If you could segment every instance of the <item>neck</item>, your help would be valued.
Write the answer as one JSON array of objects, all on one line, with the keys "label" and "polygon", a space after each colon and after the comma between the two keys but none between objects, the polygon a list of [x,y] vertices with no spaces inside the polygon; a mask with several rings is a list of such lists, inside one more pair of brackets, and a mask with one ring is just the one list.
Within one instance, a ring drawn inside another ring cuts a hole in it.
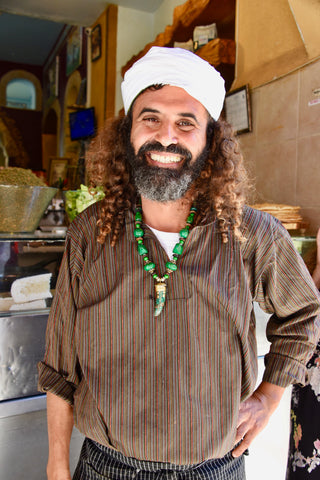
[{"label": "neck", "polygon": [[157,230],[168,232],[173,232],[178,233],[185,225],[186,220],[189,214],[191,203],[187,200],[185,198],[177,201],[163,203],[150,200],[143,197],[141,199],[142,204],[143,218],[144,223]]}]

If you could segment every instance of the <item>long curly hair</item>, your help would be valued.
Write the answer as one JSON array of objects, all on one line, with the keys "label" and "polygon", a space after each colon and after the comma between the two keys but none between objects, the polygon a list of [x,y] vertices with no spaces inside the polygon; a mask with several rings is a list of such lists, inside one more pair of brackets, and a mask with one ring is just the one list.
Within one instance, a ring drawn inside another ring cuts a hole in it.
[{"label": "long curly hair", "polygon": [[[210,219],[216,218],[224,242],[228,241],[229,230],[240,240],[244,240],[240,229],[242,209],[245,201],[248,182],[239,145],[231,126],[226,121],[215,121],[210,118],[207,129],[207,140],[209,147],[209,154],[206,163],[191,192],[191,201],[196,202],[198,206],[198,214],[195,224],[199,225]],[[111,235],[111,245],[115,245],[124,228],[126,212],[133,208],[137,199],[137,195],[129,163],[127,159],[132,120],[130,113],[126,116],[116,118],[108,121],[91,144],[86,157],[86,166],[89,180],[92,187],[100,185],[104,187],[105,197],[99,204],[100,213],[97,223],[99,229],[98,242],[103,243],[107,235]]]}]

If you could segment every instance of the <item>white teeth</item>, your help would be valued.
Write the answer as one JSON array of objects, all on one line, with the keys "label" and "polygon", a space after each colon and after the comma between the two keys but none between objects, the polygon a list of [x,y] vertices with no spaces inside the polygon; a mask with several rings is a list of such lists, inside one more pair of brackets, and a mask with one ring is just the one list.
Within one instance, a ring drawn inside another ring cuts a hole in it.
[{"label": "white teeth", "polygon": [[150,153],[150,158],[154,161],[165,164],[176,163],[180,162],[181,161],[181,157],[180,156],[172,155],[159,155],[154,153]]}]

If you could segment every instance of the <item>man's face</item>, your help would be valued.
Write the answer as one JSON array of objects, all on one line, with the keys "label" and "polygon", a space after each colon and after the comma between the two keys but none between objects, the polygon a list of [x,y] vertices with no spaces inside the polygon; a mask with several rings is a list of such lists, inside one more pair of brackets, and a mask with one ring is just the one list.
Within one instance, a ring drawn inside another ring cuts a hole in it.
[{"label": "man's face", "polygon": [[206,136],[208,120],[208,113],[202,104],[189,95],[181,88],[169,86],[165,86],[159,90],[147,90],[136,99],[132,111],[132,126],[130,139],[132,147],[129,157],[135,182],[140,195],[155,201],[173,201],[184,196],[191,184],[198,176],[204,165],[208,153]]}]

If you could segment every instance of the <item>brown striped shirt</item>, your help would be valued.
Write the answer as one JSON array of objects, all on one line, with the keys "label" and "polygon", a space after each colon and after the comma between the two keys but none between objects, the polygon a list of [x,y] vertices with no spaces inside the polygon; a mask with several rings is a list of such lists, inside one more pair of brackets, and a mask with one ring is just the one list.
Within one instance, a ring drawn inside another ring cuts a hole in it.
[{"label": "brown striped shirt", "polygon": [[[113,249],[107,240],[105,245],[98,244],[96,238],[97,205],[92,205],[71,224],[66,241],[66,249],[48,322],[45,359],[39,365],[39,388],[58,395],[74,406],[75,425],[87,436],[128,456],[145,460],[186,464],[198,463],[206,459],[221,457],[233,448],[239,404],[254,391],[257,375],[257,352],[253,301],[257,301],[265,311],[272,314],[267,330],[271,346],[267,356],[264,380],[284,387],[295,382],[304,383],[306,375],[305,365],[315,346],[319,335],[319,295],[302,260],[295,250],[286,231],[273,217],[246,207],[243,216],[243,231],[247,241],[241,244],[230,235],[229,242],[224,244],[214,222],[192,229],[175,272],[168,279],[167,299],[160,317],[154,318],[154,281],[143,269],[143,259],[137,254],[133,214],[128,214],[124,234]],[[153,233],[145,226],[145,242],[159,274],[165,271],[166,255]]]}]

